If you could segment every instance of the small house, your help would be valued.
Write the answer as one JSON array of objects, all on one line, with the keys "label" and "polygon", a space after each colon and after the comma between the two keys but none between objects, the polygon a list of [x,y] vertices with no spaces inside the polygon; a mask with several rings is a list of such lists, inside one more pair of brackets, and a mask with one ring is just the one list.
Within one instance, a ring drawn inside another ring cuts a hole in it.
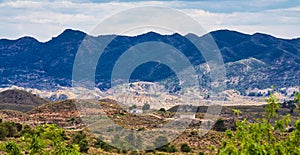
[{"label": "small house", "polygon": [[143,112],[143,110],[139,109],[131,109],[129,112],[133,114],[142,114]]},{"label": "small house", "polygon": [[195,117],[196,119],[195,114],[180,114],[179,117],[181,119],[195,119]]}]

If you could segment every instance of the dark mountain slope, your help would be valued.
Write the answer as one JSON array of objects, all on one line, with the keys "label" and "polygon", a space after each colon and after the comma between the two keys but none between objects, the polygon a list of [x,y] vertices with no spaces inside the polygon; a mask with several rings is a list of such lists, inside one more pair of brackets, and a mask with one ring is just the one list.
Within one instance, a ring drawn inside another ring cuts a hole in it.
[{"label": "dark mountain slope", "polygon": [[[276,38],[269,35],[258,33],[252,35],[244,34],[234,31],[225,30],[215,31],[210,33],[214,39],[220,50],[225,63],[237,62],[234,66],[236,71],[231,70],[232,64],[226,65],[227,69],[227,77],[240,79],[239,83],[233,84],[228,83],[228,88],[234,88],[242,86],[248,87],[256,85],[265,88],[274,85],[278,87],[290,86],[299,84],[300,68],[300,43],[299,39],[295,39],[289,40]],[[12,85],[42,89],[52,89],[58,86],[71,86],[71,82],[73,65],[76,54],[81,42],[87,35],[83,32],[68,29],[58,36],[45,43],[41,43],[33,38],[25,37],[15,40],[8,40],[4,39],[0,40],[0,77],[1,86]],[[186,38],[178,34],[168,35],[163,35],[152,32],[132,37],[124,36],[117,36],[106,48],[103,54],[100,58],[96,70],[96,85],[102,89],[110,88],[110,76],[115,63],[122,54],[131,47],[147,41],[157,41],[166,43],[180,50],[189,60],[195,67],[205,62],[203,58],[192,43]],[[176,75],[171,71],[169,67],[157,62],[148,62],[138,67],[132,74],[132,80],[158,81]],[[238,69],[240,61],[240,60],[257,59],[265,64],[252,66],[251,72],[242,68]],[[268,78],[259,81],[254,75],[261,75]],[[97,37],[89,37],[95,41],[100,40],[102,36]],[[197,39],[203,39],[202,36]],[[95,50],[92,52],[99,52]],[[264,82],[263,86],[260,85]]]}]

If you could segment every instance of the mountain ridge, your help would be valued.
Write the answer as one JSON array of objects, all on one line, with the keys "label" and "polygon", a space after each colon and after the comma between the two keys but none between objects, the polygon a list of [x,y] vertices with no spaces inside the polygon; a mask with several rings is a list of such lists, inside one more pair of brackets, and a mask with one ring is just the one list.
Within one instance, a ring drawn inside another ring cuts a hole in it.
[{"label": "mountain ridge", "polygon": [[[131,37],[135,37],[147,34],[148,33],[153,33],[161,35],[165,35],[168,36],[176,34],[181,35],[181,34],[174,32],[176,33],[168,34],[162,34],[152,31],[147,32],[145,33],[132,36],[120,35],[116,34],[100,35],[92,35],[85,32],[77,29],[67,28],[57,35],[56,36],[52,36],[48,41],[40,41],[34,37],[29,35],[26,35],[21,37],[15,38],[17,39],[0,38],[0,41],[16,41],[25,38],[31,38],[35,40],[40,43],[46,43],[51,41],[51,40],[60,36],[63,34],[68,33],[76,33],[84,35],[93,36],[91,37],[109,36],[120,36]],[[291,41],[291,40],[300,41],[300,37],[292,38],[275,37],[275,36],[266,33],[258,32],[252,33],[252,34],[240,32],[236,30],[224,29],[221,29],[217,30],[211,31],[201,36],[197,35],[195,36],[201,37],[207,34],[212,34],[222,32],[230,32],[248,36],[258,35],[262,35],[269,36],[273,38],[284,40]],[[187,33],[189,34],[187,34],[181,36],[195,35],[194,33]]]},{"label": "mountain ridge", "polygon": [[[0,77],[1,87],[5,87],[11,85],[41,89],[53,89],[59,86],[71,86],[73,64],[78,49],[84,37],[89,36],[85,33],[78,30],[67,29],[59,35],[46,42],[41,42],[31,37],[24,37],[14,40],[0,39],[0,61],[3,62],[0,66]],[[267,34],[257,33],[251,35],[229,30],[219,30],[209,33],[214,39],[223,57],[225,64],[231,62],[238,62],[245,59],[254,58],[267,64],[261,66],[257,65],[251,72],[232,73],[231,67],[227,68],[227,77],[237,76],[242,75],[238,79],[248,79],[244,81],[242,80],[236,85],[229,85],[228,88],[237,88],[239,84],[243,86],[257,86],[262,88],[269,87],[276,84],[279,88],[300,84],[297,76],[300,76],[300,39],[280,39]],[[114,65],[120,56],[131,47],[147,41],[157,41],[166,43],[178,49],[188,58],[192,65],[196,66],[205,63],[205,59],[197,52],[195,47],[186,37],[179,34],[162,35],[155,32],[149,32],[136,36],[122,36],[114,35],[115,37],[105,50],[103,55],[98,60],[102,63],[96,67],[96,86],[104,90],[110,87],[110,76]],[[134,71],[131,77],[133,80],[150,81],[159,81],[171,76],[175,75],[168,67],[161,63],[154,62],[150,62],[139,66]],[[255,77],[255,72],[270,78],[270,85],[260,86],[262,83],[269,82],[264,79],[260,82],[249,79],[245,76]],[[97,42],[102,36],[91,36]],[[202,35],[196,39],[203,39]]]}]

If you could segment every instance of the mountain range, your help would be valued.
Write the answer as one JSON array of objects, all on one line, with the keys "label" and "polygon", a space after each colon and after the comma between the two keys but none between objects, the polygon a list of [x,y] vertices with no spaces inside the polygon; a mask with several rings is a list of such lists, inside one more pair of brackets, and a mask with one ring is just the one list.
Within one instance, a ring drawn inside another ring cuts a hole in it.
[{"label": "mountain range", "polygon": [[[229,30],[218,30],[210,33],[221,52],[226,68],[226,83],[227,89],[237,89],[244,95],[248,88],[257,88],[262,89],[269,88],[273,85],[277,88],[291,87],[299,85],[300,69],[300,38],[296,39],[281,39],[266,34],[258,33],[251,35]],[[59,35],[46,42],[40,42],[34,38],[30,37],[24,37],[14,40],[0,39],[0,79],[1,87],[6,87],[12,85],[29,88],[46,89],[54,89],[63,86],[67,87],[71,86],[73,65],[76,54],[83,39],[89,35],[83,32],[76,30],[67,29]],[[198,53],[196,48],[186,37],[176,33],[169,35],[164,35],[153,32],[150,32],[136,36],[116,36],[107,47],[99,59],[102,63],[97,65],[95,82],[97,87],[103,90],[110,88],[110,80],[113,67],[120,56],[129,48],[144,42],[151,41],[157,41],[166,43],[176,48],[183,53],[197,70],[200,78],[205,78],[207,73],[202,70],[205,65],[205,59]],[[175,73],[167,66],[158,62],[148,62],[137,67],[131,75],[131,81],[149,81],[151,82],[160,81],[170,77],[174,77]],[[104,36],[99,36],[95,37],[89,36],[96,40]],[[204,37],[200,36],[196,38],[200,40]]]}]

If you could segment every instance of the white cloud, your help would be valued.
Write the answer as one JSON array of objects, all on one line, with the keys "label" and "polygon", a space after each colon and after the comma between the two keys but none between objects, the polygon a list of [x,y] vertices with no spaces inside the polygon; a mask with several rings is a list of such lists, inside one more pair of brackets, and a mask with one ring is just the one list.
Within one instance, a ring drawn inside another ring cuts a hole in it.
[{"label": "white cloud", "polygon": [[[229,2],[224,3],[203,1],[197,2],[170,1],[172,2],[163,1],[122,2],[96,3],[89,2],[87,3],[77,3],[69,1],[40,2],[36,1],[15,1],[11,2],[4,2],[0,3],[0,22],[0,37],[14,39],[26,35],[35,37],[41,41],[46,41],[57,35],[67,28],[78,29],[89,33],[100,21],[120,11],[141,6],[156,6],[176,8],[184,12],[195,19],[209,31],[226,28],[249,33],[260,32],[272,34],[278,37],[291,38],[299,37],[300,33],[299,29],[300,23],[300,7],[297,6],[273,9],[269,9],[258,11],[231,11],[233,12],[219,11],[229,9],[229,6],[224,6],[224,4],[228,4]],[[214,12],[210,11],[205,11],[201,9],[206,7],[202,5],[207,5],[207,8],[211,8],[215,7],[218,11]],[[250,4],[252,5],[259,5],[258,0]],[[265,6],[270,3],[260,2],[260,5]],[[241,2],[244,5],[251,3],[249,1]],[[130,22],[130,19],[124,19],[124,22]],[[278,3],[281,3],[285,1],[279,0]],[[238,10],[242,10],[239,8],[232,8]],[[198,4],[200,8],[196,8]]]},{"label": "white cloud", "polygon": [[300,15],[298,9],[300,8],[292,8],[288,9],[267,10],[259,12],[243,12],[221,13],[213,13],[201,10],[189,9],[184,10],[187,14],[191,16],[199,22],[209,31],[221,29],[230,29],[239,31],[250,34],[258,32],[265,33],[273,35],[277,37],[286,38],[295,38],[300,37],[299,26],[300,28]]}]

